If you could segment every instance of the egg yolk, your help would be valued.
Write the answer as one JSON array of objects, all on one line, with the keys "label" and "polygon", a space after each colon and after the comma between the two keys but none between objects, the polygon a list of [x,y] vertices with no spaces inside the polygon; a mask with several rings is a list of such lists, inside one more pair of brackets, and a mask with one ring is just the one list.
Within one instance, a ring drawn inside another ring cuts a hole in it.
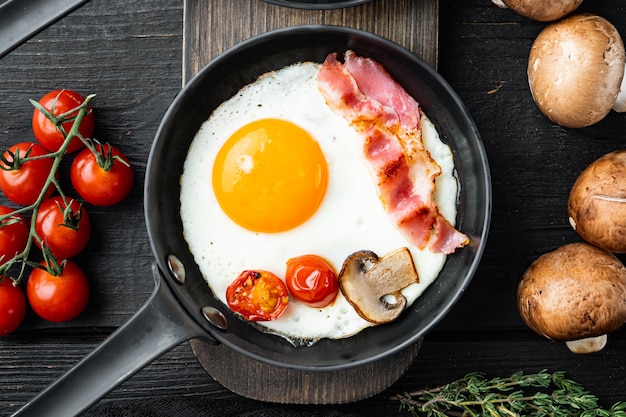
[{"label": "egg yolk", "polygon": [[327,188],[328,176],[327,164],[320,146],[305,130],[290,122],[278,119],[262,119],[247,124],[234,133],[225,143],[218,153],[215,161],[212,178],[215,195],[222,209],[234,222],[251,231],[271,233],[289,230],[301,224],[314,214],[322,201]]}]

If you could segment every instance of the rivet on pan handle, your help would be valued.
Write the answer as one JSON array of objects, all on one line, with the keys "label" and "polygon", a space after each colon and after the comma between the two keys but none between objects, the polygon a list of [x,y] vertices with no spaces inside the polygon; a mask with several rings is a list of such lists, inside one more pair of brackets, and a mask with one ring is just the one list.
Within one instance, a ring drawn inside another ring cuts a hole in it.
[{"label": "rivet on pan handle", "polygon": [[226,330],[228,326],[227,325],[227,321],[224,315],[217,309],[211,306],[204,306],[201,311],[204,317],[211,325],[217,328],[222,330]]},{"label": "rivet on pan handle", "polygon": [[175,281],[181,285],[185,283],[186,277],[186,273],[185,268],[182,262],[174,255],[169,255],[167,258],[167,262],[168,268],[171,274]]},{"label": "rivet on pan handle", "polygon": [[[217,309],[211,306],[204,306],[201,310],[203,317],[213,326],[222,330],[227,330],[227,321],[224,315]],[[167,258],[167,263],[169,271],[176,282],[182,285],[185,283],[186,275],[184,264],[174,255],[169,255]]]}]

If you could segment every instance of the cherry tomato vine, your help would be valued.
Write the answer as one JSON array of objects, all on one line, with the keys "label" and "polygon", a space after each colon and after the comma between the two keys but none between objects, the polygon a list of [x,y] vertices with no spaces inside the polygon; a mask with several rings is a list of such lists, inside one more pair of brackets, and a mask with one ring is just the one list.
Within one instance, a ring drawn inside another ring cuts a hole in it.
[{"label": "cherry tomato vine", "polygon": [[[48,194],[46,192],[51,184],[67,202],[66,198],[56,177],[61,162],[72,139],[78,135],[78,129],[82,120],[87,113],[91,101],[95,95],[89,95],[79,107],[63,114],[55,116],[34,100],[30,100],[32,105],[45,115],[54,125],[58,126],[65,137],[63,144],[57,151],[32,157],[28,151],[25,157],[14,156],[10,159],[2,155],[0,167],[6,172],[18,169],[30,161],[40,160],[46,158],[53,161],[48,175],[43,185],[42,190],[36,200],[31,204],[18,208],[12,213],[0,216],[0,222],[13,215],[22,215],[30,213],[31,217],[28,240],[24,250],[5,262],[0,267],[0,276],[4,279],[9,269],[15,264],[21,264],[20,273],[14,281],[17,285],[24,275],[27,266],[40,267],[40,264],[30,261],[30,254],[34,241],[38,236],[36,232],[36,219],[40,206]],[[51,273],[59,270],[60,265],[52,255],[44,243],[41,251]],[[74,120],[70,131],[66,133],[62,124]],[[9,147],[9,153],[16,155],[18,153],[12,153]],[[79,114],[73,115],[77,109]],[[87,139],[81,138],[87,144]]]},{"label": "cherry tomato vine", "polygon": [[[7,206],[0,206],[0,264],[0,288],[14,287],[22,295],[20,283],[29,271],[27,297],[30,305],[39,316],[49,321],[67,321],[77,316],[85,307],[89,291],[86,278],[76,263],[67,259],[76,255],[84,249],[90,233],[89,217],[82,201],[65,194],[57,177],[61,163],[66,156],[85,147],[79,154],[83,160],[87,151],[99,168],[90,168],[92,172],[84,174],[79,170],[71,173],[74,190],[84,202],[99,206],[117,204],[129,194],[133,181],[133,171],[127,159],[118,149],[85,136],[93,133],[94,118],[91,103],[95,95],[82,96],[69,90],[53,90],[38,101],[30,100],[35,109],[32,118],[33,133],[38,142],[24,142],[8,148],[0,157],[0,188],[7,198],[20,207],[14,209]],[[0,336],[15,330],[25,314],[15,314],[15,308],[4,309],[0,305]],[[93,176],[95,171],[97,181],[113,176],[116,182],[110,181],[106,196],[84,194],[89,175]],[[58,296],[55,300],[44,300],[35,289],[35,280],[41,285],[55,286]],[[15,291],[2,290],[0,296],[15,297],[20,298]],[[33,246],[40,249],[42,261],[34,259]],[[44,219],[53,224],[46,229],[43,224]],[[24,181],[30,181],[29,187],[24,186]],[[59,193],[57,197],[50,197],[55,192]],[[64,305],[60,313],[58,305]],[[76,298],[77,292],[83,296]],[[59,297],[71,297],[66,300]]]}]

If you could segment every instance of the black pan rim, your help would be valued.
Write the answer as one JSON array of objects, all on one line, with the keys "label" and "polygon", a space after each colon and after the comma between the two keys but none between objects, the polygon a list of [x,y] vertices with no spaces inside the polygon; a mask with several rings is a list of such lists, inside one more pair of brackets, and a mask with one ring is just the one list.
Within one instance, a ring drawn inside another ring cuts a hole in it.
[{"label": "black pan rim", "polygon": [[[373,362],[400,351],[419,340],[438,323],[456,303],[469,284],[477,269],[485,247],[489,227],[491,210],[491,183],[486,154],[479,133],[463,103],[443,78],[418,57],[395,43],[368,32],[339,26],[317,25],[303,25],[274,30],[246,40],[225,52],[199,71],[180,92],[168,109],[163,119],[165,121],[172,117],[175,108],[184,99],[186,92],[200,84],[204,74],[227,61],[233,55],[281,37],[307,34],[312,36],[329,33],[362,41],[375,43],[402,55],[402,58],[424,71],[449,94],[454,106],[463,116],[471,129],[470,135],[476,139],[473,143],[479,158],[480,170],[477,175],[485,192],[483,201],[477,202],[483,209],[483,217],[477,226],[478,232],[474,237],[476,244],[472,261],[463,278],[455,290],[455,295],[449,299],[423,328],[386,350],[373,355],[355,360],[326,364],[304,363],[290,363],[279,357],[268,357],[261,353],[254,352],[233,342],[221,332],[207,326],[199,314],[197,307],[184,304],[189,313],[206,329],[208,334],[219,342],[254,359],[282,367],[305,370],[328,371],[349,368]],[[147,180],[144,191],[146,224],[153,252],[162,271],[167,275],[167,267],[165,255],[156,243],[153,222],[153,213],[150,207],[151,195],[151,181]],[[147,178],[156,169],[155,150],[163,138],[164,121],[155,135],[155,142],[151,149],[146,170]],[[176,291],[180,291],[176,284],[172,284],[171,280],[166,281]]]}]

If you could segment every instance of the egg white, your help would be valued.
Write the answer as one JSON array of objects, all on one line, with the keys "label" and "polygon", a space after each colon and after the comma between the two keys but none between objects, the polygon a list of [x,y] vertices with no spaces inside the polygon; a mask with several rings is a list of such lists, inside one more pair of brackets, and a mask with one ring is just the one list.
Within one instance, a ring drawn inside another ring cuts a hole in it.
[{"label": "egg white", "polygon": [[[301,62],[264,75],[218,107],[198,131],[188,152],[181,181],[181,215],[185,238],[197,264],[216,297],[226,304],[225,293],[228,286],[244,269],[265,269],[283,278],[287,259],[306,254],[316,254],[329,260],[338,272],[347,256],[358,250],[370,250],[381,256],[400,247],[409,247],[414,258],[420,281],[404,290],[409,303],[413,302],[438,275],[447,257],[411,246],[390,221],[382,206],[363,155],[363,140],[344,119],[329,109],[317,87],[316,77],[320,64]],[[260,118],[281,118],[295,123],[310,133],[318,142],[326,158],[329,171],[328,189],[322,203],[314,215],[301,225],[283,233],[254,233],[234,223],[221,209],[212,188],[213,161],[222,144],[241,126]],[[316,340],[320,338],[341,338],[350,336],[372,324],[359,316],[340,292],[335,302],[326,308],[312,308],[292,299],[282,316],[277,320],[257,323],[264,329],[294,339]],[[454,161],[449,147],[440,141],[435,127],[425,116],[422,120],[425,144],[443,171],[437,180],[437,199],[441,213],[454,224],[456,213],[457,182],[454,176]]]}]

